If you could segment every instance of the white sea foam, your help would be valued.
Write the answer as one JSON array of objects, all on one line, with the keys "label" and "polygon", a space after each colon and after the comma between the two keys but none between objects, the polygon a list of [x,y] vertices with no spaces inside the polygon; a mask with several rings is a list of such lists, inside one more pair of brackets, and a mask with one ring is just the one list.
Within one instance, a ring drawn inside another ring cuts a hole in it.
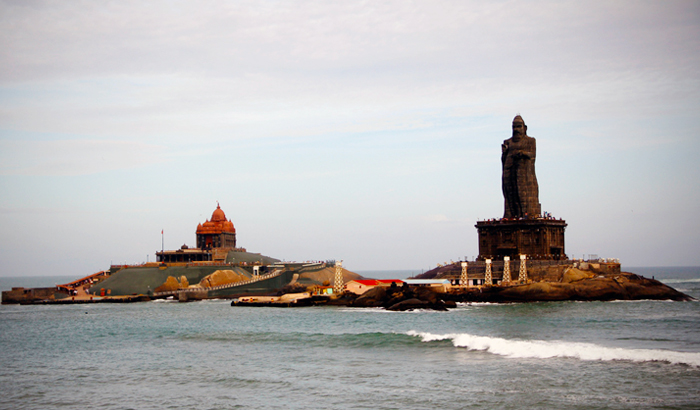
[{"label": "white sea foam", "polygon": [[622,360],[638,362],[661,361],[677,364],[683,364],[700,367],[700,353],[690,352],[683,352],[655,349],[632,349],[607,347],[589,343],[581,343],[561,341],[521,340],[510,340],[501,338],[463,334],[435,334],[413,331],[407,331],[407,335],[419,337],[425,342],[452,340],[453,346],[482,351],[511,358],[551,358],[556,357],[575,358],[588,361],[599,360],[603,361]]},{"label": "white sea foam", "polygon": [[345,312],[352,312],[356,313],[360,312],[367,313],[367,312],[372,313],[394,313],[393,311],[389,311],[383,308],[379,307],[372,307],[354,308],[350,308],[344,307],[346,308],[339,308],[338,311]]},{"label": "white sea foam", "polygon": [[665,284],[687,283],[696,283],[700,282],[700,278],[691,278],[687,279],[659,279],[659,281]]},{"label": "white sea foam", "polygon": [[457,306],[459,307],[480,306],[507,306],[507,304],[490,302],[457,302]]}]

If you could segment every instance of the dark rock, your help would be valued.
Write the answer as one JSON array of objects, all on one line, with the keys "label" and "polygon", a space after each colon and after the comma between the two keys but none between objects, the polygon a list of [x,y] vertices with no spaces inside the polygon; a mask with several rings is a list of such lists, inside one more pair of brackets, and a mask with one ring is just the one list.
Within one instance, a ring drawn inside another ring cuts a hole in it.
[{"label": "dark rock", "polygon": [[421,300],[429,302],[431,304],[437,304],[441,302],[438,294],[434,291],[427,287],[420,287],[415,290],[416,297]]},{"label": "dark rock", "polygon": [[[349,304],[349,306],[356,307],[383,307],[389,310],[403,311],[407,310],[418,309],[447,310],[445,303],[438,294],[429,288],[421,288],[413,289],[406,286],[404,287],[376,287],[366,292]],[[456,304],[452,303],[452,307],[456,307]]]},{"label": "dark rock", "polygon": [[278,292],[278,296],[281,296],[285,294],[296,293],[301,293],[306,291],[307,287],[304,285],[300,283],[291,283],[286,285]]},{"label": "dark rock", "polygon": [[387,296],[387,292],[383,287],[378,286],[372,289],[371,289],[364,293],[354,300],[350,306],[357,307],[382,307]]},{"label": "dark rock", "polygon": [[405,311],[409,310],[418,309],[428,308],[429,302],[420,300],[416,298],[412,298],[410,299],[404,300],[393,305],[387,308],[387,310],[396,311]]},{"label": "dark rock", "polygon": [[657,281],[632,274],[621,274],[600,277],[588,278],[569,283],[549,282],[541,282],[505,287],[488,287],[467,289],[460,293],[451,294],[443,296],[453,301],[470,302],[488,302],[497,303],[551,301],[565,301],[569,300],[582,301],[639,300],[646,299],[657,300],[689,301],[695,299]]}]

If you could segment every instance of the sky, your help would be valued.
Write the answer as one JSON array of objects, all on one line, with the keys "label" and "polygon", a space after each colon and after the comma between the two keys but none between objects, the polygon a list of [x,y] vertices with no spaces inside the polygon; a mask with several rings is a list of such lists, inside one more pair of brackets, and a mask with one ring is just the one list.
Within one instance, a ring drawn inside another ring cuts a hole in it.
[{"label": "sky", "polygon": [[0,1],[0,276],[87,275],[116,264],[154,261],[156,251],[195,245],[195,227],[210,218],[218,202],[236,228],[239,247],[288,261],[338,259],[349,270],[427,270],[439,264],[478,255],[476,221],[503,216],[500,153],[515,114],[521,114],[537,144],[536,168],[542,210],[567,221],[566,254],[578,258],[594,255],[619,259],[624,266],[699,266],[700,257],[700,2],[696,1],[345,1],[118,1]]}]

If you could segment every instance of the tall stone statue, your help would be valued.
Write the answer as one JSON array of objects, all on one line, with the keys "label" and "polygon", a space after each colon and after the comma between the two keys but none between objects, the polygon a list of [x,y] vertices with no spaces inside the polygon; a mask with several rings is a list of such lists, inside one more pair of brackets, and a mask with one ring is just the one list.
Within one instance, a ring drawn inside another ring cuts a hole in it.
[{"label": "tall stone statue", "polygon": [[505,200],[504,218],[537,218],[541,212],[541,207],[538,197],[538,184],[535,173],[536,139],[526,135],[527,128],[521,116],[517,115],[514,119],[512,125],[513,136],[502,143],[502,164],[503,168],[502,181],[502,188]]}]

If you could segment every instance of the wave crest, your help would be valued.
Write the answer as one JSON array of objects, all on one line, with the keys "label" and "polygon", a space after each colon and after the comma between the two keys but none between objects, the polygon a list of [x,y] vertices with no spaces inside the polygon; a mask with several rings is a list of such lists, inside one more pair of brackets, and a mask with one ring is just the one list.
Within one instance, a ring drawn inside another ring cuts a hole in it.
[{"label": "wave crest", "polygon": [[623,360],[637,362],[663,361],[675,364],[684,364],[700,368],[700,353],[671,351],[656,349],[640,349],[612,348],[589,343],[583,343],[559,341],[527,340],[508,340],[508,339],[467,334],[446,334],[442,335],[413,331],[406,332],[409,336],[420,337],[425,342],[451,340],[454,346],[474,350],[483,351],[510,358],[551,358],[555,357],[572,358],[589,361],[599,360],[604,361]]}]

